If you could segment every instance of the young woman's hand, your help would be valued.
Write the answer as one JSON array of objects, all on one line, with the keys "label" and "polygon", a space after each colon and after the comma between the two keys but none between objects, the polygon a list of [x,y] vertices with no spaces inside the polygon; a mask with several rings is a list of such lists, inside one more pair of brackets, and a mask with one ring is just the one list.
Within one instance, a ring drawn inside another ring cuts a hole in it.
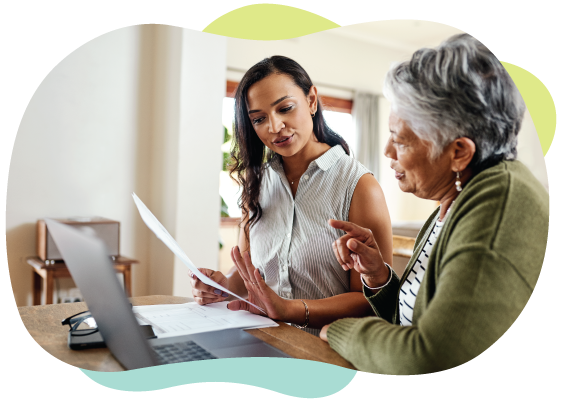
[{"label": "young woman's hand", "polygon": [[[209,285],[205,284],[195,275],[190,272],[192,288],[192,292],[194,299],[198,304],[202,305],[226,300],[229,294]],[[203,268],[197,269],[203,274],[227,289],[228,289],[228,279],[221,272]]]},{"label": "young woman's hand", "polygon": [[[231,250],[231,256],[248,292],[248,301],[260,307],[266,311],[269,318],[285,321],[287,308],[286,301],[276,294],[263,280],[258,270],[253,265],[249,253],[245,252],[242,256],[237,245]],[[241,310],[245,310],[255,314],[264,315],[261,311],[245,302],[238,300],[228,303],[228,308],[234,311]]]},{"label": "young woman's hand", "polygon": [[386,283],[389,277],[389,271],[385,264],[377,244],[371,231],[347,221],[329,220],[329,224],[331,227],[345,231],[347,234],[333,242],[333,251],[338,261],[345,270],[354,269],[361,274],[361,276],[366,284],[371,287],[377,287]]}]

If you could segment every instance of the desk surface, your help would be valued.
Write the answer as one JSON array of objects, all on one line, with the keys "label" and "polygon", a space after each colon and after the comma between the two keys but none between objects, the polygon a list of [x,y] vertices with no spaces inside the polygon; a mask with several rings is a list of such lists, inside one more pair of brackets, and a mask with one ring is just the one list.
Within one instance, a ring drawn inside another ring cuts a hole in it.
[{"label": "desk surface", "polygon": [[[67,348],[67,342],[68,326],[61,325],[61,320],[69,316],[87,309],[86,304],[84,302],[38,306],[19,307],[20,315],[25,326],[31,335],[43,349],[55,357],[71,365],[85,369],[99,371],[122,371],[123,367],[116,361],[107,348],[74,351]],[[279,327],[255,329],[246,331],[254,336],[296,358],[324,362],[347,368],[354,369],[352,365],[332,349],[328,344],[317,337],[286,324],[280,323]],[[192,300],[188,297],[158,296],[135,297],[130,299],[133,305],[174,304],[184,303]]]}]

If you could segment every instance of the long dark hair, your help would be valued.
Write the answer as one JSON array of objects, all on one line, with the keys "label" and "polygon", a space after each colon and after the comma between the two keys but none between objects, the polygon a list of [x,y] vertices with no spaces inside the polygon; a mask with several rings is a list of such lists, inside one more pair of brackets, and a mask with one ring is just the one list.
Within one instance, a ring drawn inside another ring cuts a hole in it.
[{"label": "long dark hair", "polygon": [[[273,74],[281,74],[289,76],[293,81],[303,92],[307,96],[313,84],[308,74],[298,63],[291,59],[283,56],[273,56],[264,59],[256,64],[247,71],[238,86],[235,95],[234,145],[231,152],[232,162],[230,166],[230,176],[242,186],[242,192],[238,204],[242,210],[243,216],[248,218],[244,226],[244,230],[247,240],[249,240],[249,230],[262,217],[262,209],[259,203],[260,192],[262,177],[265,169],[276,154],[262,143],[255,131],[248,116],[247,101],[247,92],[252,85]],[[348,145],[344,139],[330,128],[324,120],[321,102],[318,100],[317,111],[313,118],[313,131],[316,138],[319,142],[328,144],[332,147],[340,144],[348,155],[350,153]]]}]

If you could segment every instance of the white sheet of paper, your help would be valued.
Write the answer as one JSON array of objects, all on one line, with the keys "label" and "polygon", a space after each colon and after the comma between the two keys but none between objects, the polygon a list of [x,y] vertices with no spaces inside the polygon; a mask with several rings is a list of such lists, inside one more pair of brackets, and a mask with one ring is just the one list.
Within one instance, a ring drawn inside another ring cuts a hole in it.
[{"label": "white sheet of paper", "polygon": [[227,309],[227,302],[214,303],[201,306],[194,302],[190,303],[142,306],[133,306],[133,312],[141,324],[150,324],[158,338],[162,338],[176,336],[234,328],[257,328],[278,326],[277,323],[268,318],[245,311],[231,311]]},{"label": "white sheet of paper", "polygon": [[190,271],[200,279],[204,283],[226,292],[239,299],[251,305],[266,314],[266,311],[252,303],[230,291],[217,283],[200,272],[166,229],[158,220],[139,198],[135,193],[132,193],[133,198],[142,219],[152,232],[188,267]]}]

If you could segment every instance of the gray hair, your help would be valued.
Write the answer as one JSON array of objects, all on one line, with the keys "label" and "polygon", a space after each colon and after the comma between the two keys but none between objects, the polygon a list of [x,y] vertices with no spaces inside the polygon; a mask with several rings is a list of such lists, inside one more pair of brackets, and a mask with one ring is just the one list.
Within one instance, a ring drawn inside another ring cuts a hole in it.
[{"label": "gray hair", "polygon": [[517,135],[520,129],[525,108],[524,102],[518,90],[506,70],[495,56],[480,42],[468,34],[460,34],[450,38],[434,49],[423,48],[414,53],[411,60],[393,66],[387,73],[384,84],[384,95],[392,104],[392,111],[400,118],[422,139],[431,143],[431,157],[436,158],[446,146],[459,137],[468,137],[476,144],[476,152],[469,166],[476,172],[489,167],[504,159],[514,159],[517,155]]}]

